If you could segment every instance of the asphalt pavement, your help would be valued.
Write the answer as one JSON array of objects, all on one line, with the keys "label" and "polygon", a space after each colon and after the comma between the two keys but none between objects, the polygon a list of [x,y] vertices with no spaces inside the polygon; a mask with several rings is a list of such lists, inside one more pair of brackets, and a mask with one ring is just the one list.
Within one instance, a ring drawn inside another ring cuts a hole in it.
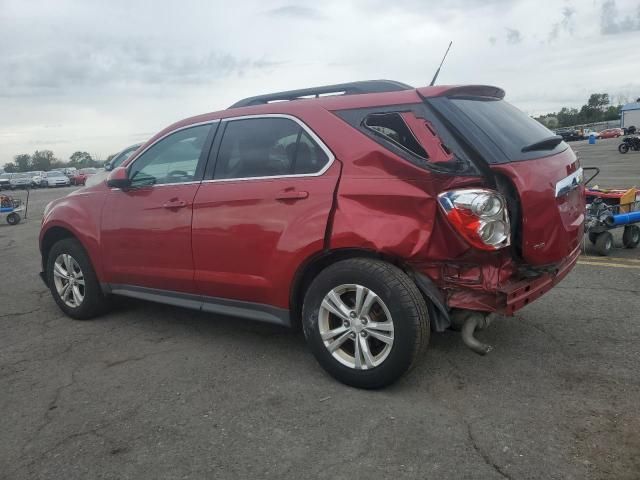
[{"label": "asphalt pavement", "polygon": [[[39,279],[40,261],[36,242],[44,204],[72,189],[32,191],[29,220],[16,226],[0,225],[0,479],[153,479],[250,478],[415,479],[640,479],[640,250],[616,249],[611,257],[596,257],[588,246],[573,272],[556,288],[512,317],[498,320],[477,336],[496,347],[487,357],[480,357],[465,347],[455,331],[433,335],[429,349],[412,372],[390,388],[371,392],[346,387],[326,375],[308,352],[301,333],[267,325],[132,300],[120,301],[112,312],[94,321],[73,321],[62,314]],[[592,144],[572,143],[585,165],[598,165],[604,170],[596,183],[606,187],[640,184],[640,153],[617,154],[615,139]]]}]

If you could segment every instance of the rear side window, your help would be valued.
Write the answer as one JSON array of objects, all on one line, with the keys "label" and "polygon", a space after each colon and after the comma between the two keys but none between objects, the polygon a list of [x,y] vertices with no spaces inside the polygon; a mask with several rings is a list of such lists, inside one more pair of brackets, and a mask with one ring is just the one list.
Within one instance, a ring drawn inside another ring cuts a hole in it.
[{"label": "rear side window", "polygon": [[521,157],[523,148],[535,144],[540,141],[554,136],[554,133],[515,107],[503,100],[491,98],[476,97],[472,98],[451,98],[450,101],[474,124],[487,135],[506,156],[512,160]]},{"label": "rear side window", "polygon": [[214,179],[233,179],[280,176],[318,173],[325,167],[329,159],[325,152],[297,122],[286,118],[254,118],[227,121],[221,142],[214,174]]},{"label": "rear side window", "polygon": [[400,114],[395,111],[390,113],[377,113],[368,115],[365,119],[363,123],[366,128],[385,140],[406,151],[424,160],[428,159],[428,155],[424,149],[420,144],[404,121]]}]

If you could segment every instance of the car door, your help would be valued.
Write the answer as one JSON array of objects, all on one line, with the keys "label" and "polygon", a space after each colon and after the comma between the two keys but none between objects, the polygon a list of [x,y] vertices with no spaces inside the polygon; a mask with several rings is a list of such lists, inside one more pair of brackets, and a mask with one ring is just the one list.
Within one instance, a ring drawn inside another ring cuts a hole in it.
[{"label": "car door", "polygon": [[211,168],[194,201],[193,244],[196,288],[203,294],[206,309],[207,299],[214,301],[221,298],[288,308],[289,288],[293,276],[302,261],[323,248],[325,233],[340,169],[331,152],[309,128],[298,119],[281,115],[264,115],[223,120],[212,153],[217,151],[217,160],[209,162]]},{"label": "car door", "polygon": [[132,184],[131,189],[113,189],[109,192],[103,209],[101,235],[102,254],[107,281],[116,288],[145,287],[155,289],[193,293],[193,261],[191,245],[191,225],[193,200],[201,181],[214,130],[218,122],[187,127],[170,133],[142,152],[127,168]]}]

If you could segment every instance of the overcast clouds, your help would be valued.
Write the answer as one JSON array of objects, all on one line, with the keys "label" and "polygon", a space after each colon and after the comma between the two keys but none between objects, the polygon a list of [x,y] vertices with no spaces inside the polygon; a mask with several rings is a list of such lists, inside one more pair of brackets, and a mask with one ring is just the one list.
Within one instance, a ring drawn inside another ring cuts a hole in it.
[{"label": "overcast clouds", "polygon": [[506,88],[508,100],[529,113],[542,113],[568,105],[580,106],[591,92],[607,92],[614,95],[640,96],[640,0],[577,0],[555,1],[463,0],[261,1],[66,1],[0,0],[0,166],[17,154],[48,148],[63,160],[78,149],[104,157],[136,141],[145,139],[171,122],[195,114],[225,108],[239,98],[272,91],[364,79],[389,78],[415,85],[427,85],[450,39],[455,41],[438,83],[488,83]]}]

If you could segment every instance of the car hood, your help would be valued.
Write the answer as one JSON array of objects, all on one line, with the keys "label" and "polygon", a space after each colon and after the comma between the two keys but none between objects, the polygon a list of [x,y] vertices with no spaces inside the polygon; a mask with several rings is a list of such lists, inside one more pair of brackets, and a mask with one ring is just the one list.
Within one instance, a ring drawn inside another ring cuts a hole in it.
[{"label": "car hood", "polygon": [[94,186],[103,183],[107,179],[109,172],[105,171],[104,171],[93,174],[91,174],[87,176],[86,185],[88,187]]}]

